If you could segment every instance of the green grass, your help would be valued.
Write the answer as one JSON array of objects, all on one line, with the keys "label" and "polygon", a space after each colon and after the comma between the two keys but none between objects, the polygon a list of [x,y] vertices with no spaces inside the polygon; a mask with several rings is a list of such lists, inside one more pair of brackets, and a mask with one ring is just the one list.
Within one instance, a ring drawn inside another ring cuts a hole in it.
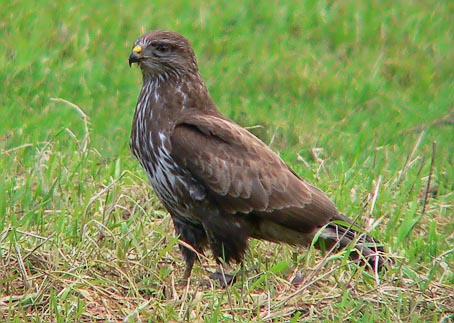
[{"label": "green grass", "polygon": [[[225,1],[212,4],[202,1],[82,3],[60,1],[46,4],[14,0],[3,3],[0,15],[0,76],[2,85],[0,135],[0,318],[6,322],[176,322],[185,320],[195,322],[450,322],[454,320],[454,51],[454,4],[450,1],[290,1],[286,2]],[[384,243],[395,264],[377,278],[349,263],[344,253],[324,256],[316,250],[252,241],[244,265],[248,272],[228,290],[204,284],[209,270],[214,270],[213,260],[205,259],[195,268],[189,288],[178,285],[184,266],[170,219],[149,187],[145,175],[128,151],[129,130],[141,82],[140,71],[128,67],[127,60],[133,41],[144,31],[158,28],[176,30],[191,39],[210,93],[221,111],[244,126],[261,126],[251,130],[270,145],[300,174],[327,192],[345,214],[372,230],[372,234]],[[299,288],[291,285],[288,278],[299,269],[304,278]]]}]

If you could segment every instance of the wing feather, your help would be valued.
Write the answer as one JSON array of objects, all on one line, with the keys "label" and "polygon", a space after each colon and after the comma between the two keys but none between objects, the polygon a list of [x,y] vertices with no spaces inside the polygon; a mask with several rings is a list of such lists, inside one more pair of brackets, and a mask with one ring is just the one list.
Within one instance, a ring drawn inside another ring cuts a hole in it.
[{"label": "wing feather", "polygon": [[[232,121],[222,117],[205,115],[198,115],[185,118],[183,122],[177,125],[171,138],[172,150],[171,154],[173,158],[190,172],[196,181],[204,186],[208,194],[214,201],[217,207],[228,213],[251,213],[288,227],[304,232],[310,232],[325,225],[339,213],[332,201],[322,191],[301,179],[286,165],[284,161],[265,144],[252,134]],[[262,233],[259,229],[255,235],[259,238]]]},{"label": "wing feather", "polygon": [[309,186],[292,172],[279,156],[261,141],[245,129],[229,120],[223,118],[203,115],[186,118],[184,122],[177,125],[171,138],[172,150],[171,156],[189,170],[193,176],[215,195],[223,208],[228,211],[233,212],[269,211],[292,207],[301,208],[312,201],[312,191]]}]

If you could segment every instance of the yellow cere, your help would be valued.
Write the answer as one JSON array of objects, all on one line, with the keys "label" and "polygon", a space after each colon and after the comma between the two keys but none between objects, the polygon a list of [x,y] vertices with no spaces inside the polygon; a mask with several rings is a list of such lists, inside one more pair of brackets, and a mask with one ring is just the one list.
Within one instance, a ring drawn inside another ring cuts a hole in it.
[{"label": "yellow cere", "polygon": [[142,47],[140,45],[136,45],[132,50],[134,53],[139,54],[142,52]]}]

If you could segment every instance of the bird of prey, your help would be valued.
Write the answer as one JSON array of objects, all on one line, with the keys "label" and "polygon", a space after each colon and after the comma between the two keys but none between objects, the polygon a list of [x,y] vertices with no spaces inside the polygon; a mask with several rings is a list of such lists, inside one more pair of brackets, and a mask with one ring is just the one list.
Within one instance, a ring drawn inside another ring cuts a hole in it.
[{"label": "bird of prey", "polygon": [[146,172],[151,185],[161,202],[171,215],[176,232],[185,243],[179,246],[186,264],[183,279],[187,280],[190,276],[197,254],[194,250],[201,252],[208,247],[218,263],[241,262],[247,249],[249,238],[299,245],[309,245],[316,235],[327,247],[344,247],[354,240],[353,257],[378,269],[383,265],[383,247],[374,239],[354,229],[351,221],[341,214],[326,194],[300,177],[274,152],[263,142],[244,128],[220,113],[210,97],[206,86],[200,74],[194,52],[188,40],[180,34],[170,31],[159,30],[145,33],[135,41],[129,57],[129,65],[137,63],[142,72],[143,82],[135,111],[130,139],[131,151]]}]

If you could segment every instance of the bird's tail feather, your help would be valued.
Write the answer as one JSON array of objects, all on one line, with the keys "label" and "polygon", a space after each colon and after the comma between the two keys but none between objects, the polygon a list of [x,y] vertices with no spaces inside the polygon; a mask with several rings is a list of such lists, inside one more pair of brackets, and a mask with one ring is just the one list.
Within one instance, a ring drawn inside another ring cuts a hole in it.
[{"label": "bird's tail feather", "polygon": [[367,262],[373,269],[375,271],[380,271],[383,267],[385,263],[383,256],[384,249],[382,244],[375,239],[369,236],[358,227],[348,221],[340,220],[336,220],[329,223],[321,233],[320,237],[326,244],[328,248],[338,248],[342,249],[354,242],[354,249],[350,254],[350,258],[354,260],[358,260],[359,263],[363,263]]}]

